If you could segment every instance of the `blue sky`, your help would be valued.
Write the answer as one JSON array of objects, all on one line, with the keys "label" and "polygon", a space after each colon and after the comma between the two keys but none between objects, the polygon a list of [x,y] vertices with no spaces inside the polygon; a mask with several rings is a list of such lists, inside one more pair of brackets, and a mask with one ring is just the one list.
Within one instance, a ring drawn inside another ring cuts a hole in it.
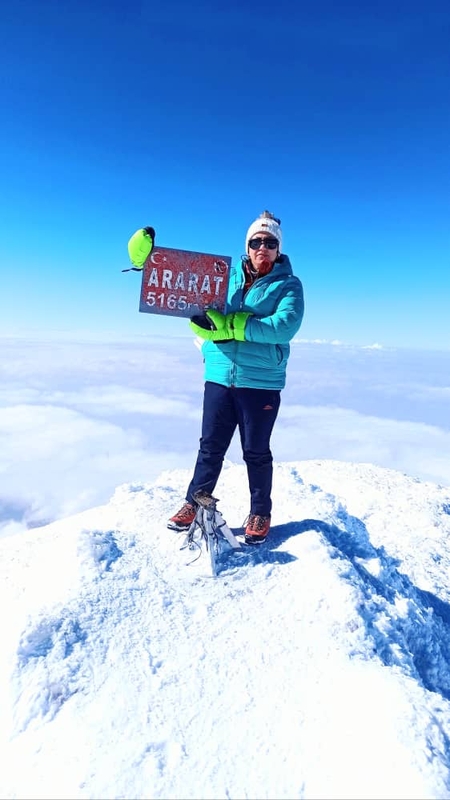
[{"label": "blue sky", "polygon": [[447,2],[403,3],[259,2],[168,2],[164,4],[109,2],[25,2],[12,3],[4,15],[1,34],[4,79],[0,91],[3,112],[0,133],[0,268],[3,274],[0,331],[34,328],[148,333],[185,330],[186,321],[138,313],[140,275],[120,272],[128,265],[126,241],[138,226],[153,224],[161,245],[241,256],[247,226],[266,207],[282,218],[284,247],[305,287],[306,311],[302,334],[305,338],[429,348],[449,348],[448,296],[450,289],[450,54],[450,8]]}]

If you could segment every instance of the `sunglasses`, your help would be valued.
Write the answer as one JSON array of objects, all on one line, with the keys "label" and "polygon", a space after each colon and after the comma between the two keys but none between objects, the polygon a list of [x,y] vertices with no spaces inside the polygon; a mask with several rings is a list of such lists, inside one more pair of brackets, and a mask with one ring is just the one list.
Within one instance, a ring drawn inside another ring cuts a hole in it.
[{"label": "sunglasses", "polygon": [[257,237],[252,239],[248,243],[249,247],[253,250],[258,250],[262,246],[270,250],[274,250],[278,248],[279,244],[278,240],[275,238],[265,238]]}]

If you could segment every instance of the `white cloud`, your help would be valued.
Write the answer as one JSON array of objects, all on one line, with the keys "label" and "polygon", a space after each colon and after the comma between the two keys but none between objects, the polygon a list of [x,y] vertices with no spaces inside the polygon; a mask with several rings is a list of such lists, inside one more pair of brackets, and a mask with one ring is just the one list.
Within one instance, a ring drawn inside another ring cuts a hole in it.
[{"label": "white cloud", "polygon": [[290,460],[293,449],[303,458],[330,458],[347,461],[363,461],[390,467],[426,480],[432,480],[450,485],[450,462],[447,455],[450,451],[450,433],[435,426],[391,419],[379,418],[340,408],[291,406],[285,405],[273,435],[273,450],[278,460]]},{"label": "white cloud", "polygon": [[[2,344],[0,363],[0,526],[8,530],[79,511],[106,501],[118,484],[128,480],[150,480],[167,468],[193,467],[199,439],[203,384],[202,358],[190,339],[137,340],[126,342],[96,342],[8,340]],[[298,343],[293,346],[281,408],[271,444],[277,461],[310,458],[329,458],[378,464],[449,485],[448,375],[450,370],[450,357],[406,353]],[[230,449],[230,457],[241,462],[240,445],[237,435]]]},{"label": "white cloud", "polygon": [[23,512],[15,521],[30,524],[67,515],[107,500],[116,485],[126,480],[154,478],[164,468],[184,464],[189,457],[192,461],[193,453],[181,454],[168,446],[163,449],[161,443],[146,447],[143,443],[144,435],[136,428],[123,427],[59,406],[21,405],[3,409],[0,420],[0,507],[15,503]]},{"label": "white cloud", "polygon": [[153,416],[171,416],[197,419],[200,415],[199,409],[193,409],[186,399],[159,396],[152,393],[119,385],[111,384],[98,386],[88,386],[75,390],[33,390],[8,392],[4,390],[0,395],[4,403],[10,403],[24,398],[35,405],[52,405],[56,407],[60,404],[66,407],[80,408],[87,411],[111,415],[130,414],[136,413]]}]

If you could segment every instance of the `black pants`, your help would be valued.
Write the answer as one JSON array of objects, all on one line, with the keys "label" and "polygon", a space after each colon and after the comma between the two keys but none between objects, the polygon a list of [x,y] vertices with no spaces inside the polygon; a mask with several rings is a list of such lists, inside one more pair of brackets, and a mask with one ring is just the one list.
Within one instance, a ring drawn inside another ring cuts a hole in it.
[{"label": "black pants", "polygon": [[195,492],[201,489],[213,493],[220,474],[225,456],[237,426],[239,430],[244,460],[247,466],[251,502],[250,513],[261,515],[270,515],[272,504],[271,498],[273,467],[273,460],[270,448],[270,439],[280,404],[280,391],[248,388],[230,388],[211,382],[205,382],[202,427],[199,450],[192,480],[189,486],[186,499],[192,503]]}]

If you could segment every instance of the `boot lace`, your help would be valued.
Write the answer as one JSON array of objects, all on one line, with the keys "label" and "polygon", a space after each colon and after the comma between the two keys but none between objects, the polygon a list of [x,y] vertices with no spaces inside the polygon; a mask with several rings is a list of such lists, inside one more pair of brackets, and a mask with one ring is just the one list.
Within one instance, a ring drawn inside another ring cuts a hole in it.
[{"label": "boot lace", "polygon": [[192,517],[192,515],[195,511],[196,510],[194,506],[188,502],[187,501],[176,515],[176,517],[181,519],[185,518],[188,519]]},{"label": "boot lace", "polygon": [[248,528],[253,531],[258,532],[263,531],[269,519],[269,516],[255,515],[250,515],[248,522]]}]

